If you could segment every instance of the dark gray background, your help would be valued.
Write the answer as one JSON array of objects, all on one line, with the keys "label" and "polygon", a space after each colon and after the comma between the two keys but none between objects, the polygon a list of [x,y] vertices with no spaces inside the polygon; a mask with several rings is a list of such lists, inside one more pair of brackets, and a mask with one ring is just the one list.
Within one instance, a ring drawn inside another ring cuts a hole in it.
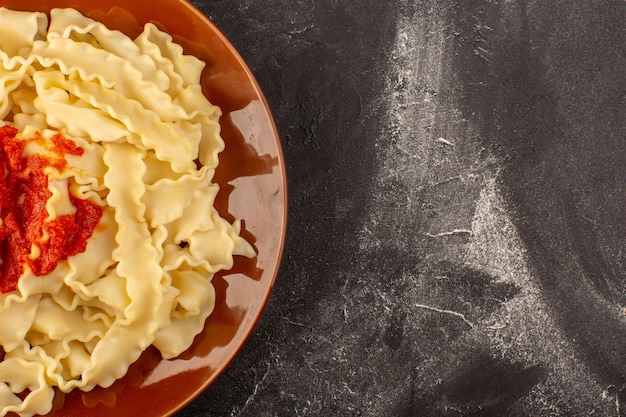
[{"label": "dark gray background", "polygon": [[196,0],[195,4],[216,23],[248,62],[268,98],[282,137],[289,182],[289,229],[283,264],[268,308],[245,348],[219,380],[176,417],[207,416],[611,416],[626,415],[626,163],[624,132],[625,4],[622,0],[512,1]]}]

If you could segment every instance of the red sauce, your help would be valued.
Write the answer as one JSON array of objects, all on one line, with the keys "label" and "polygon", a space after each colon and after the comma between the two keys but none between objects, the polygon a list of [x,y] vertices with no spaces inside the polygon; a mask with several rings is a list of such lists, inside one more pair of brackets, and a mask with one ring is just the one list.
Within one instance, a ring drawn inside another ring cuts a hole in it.
[{"label": "red sauce", "polygon": [[[5,172],[0,178],[0,217],[3,223],[0,228],[0,293],[6,293],[16,290],[18,281],[27,265],[37,276],[46,275],[54,270],[59,262],[70,256],[83,252],[102,214],[101,207],[87,200],[83,200],[70,195],[71,202],[76,209],[74,213],[62,215],[49,222],[44,222],[48,215],[45,205],[51,194],[48,188],[48,177],[44,172],[45,167],[52,167],[61,172],[67,163],[63,155],[68,154],[80,156],[84,150],[59,133],[52,138],[53,145],[49,150],[59,156],[53,157],[34,154],[24,156],[23,152],[26,142],[15,138],[19,130],[9,126],[2,126],[0,130],[0,168]],[[40,255],[34,259],[29,259],[33,243],[39,247]],[[44,138],[38,133],[28,140],[45,143]]]}]

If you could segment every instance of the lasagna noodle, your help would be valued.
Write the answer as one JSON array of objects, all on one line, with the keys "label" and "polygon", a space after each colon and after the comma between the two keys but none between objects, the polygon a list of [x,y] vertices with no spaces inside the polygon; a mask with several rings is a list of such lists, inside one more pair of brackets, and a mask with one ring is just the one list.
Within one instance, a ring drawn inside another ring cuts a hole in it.
[{"label": "lasagna noodle", "polygon": [[80,155],[65,155],[65,168],[46,169],[51,197],[46,204],[48,222],[73,211],[69,195],[93,202],[102,208],[102,215],[85,250],[61,262],[51,273],[39,278],[26,266],[15,292],[0,295],[0,317],[7,325],[0,328],[0,342],[6,354],[0,365],[0,417],[12,411],[22,416],[47,413],[51,408],[55,389],[67,392],[76,389],[89,390],[98,385],[106,387],[125,374],[129,366],[150,345],[156,346],[165,358],[175,357],[189,347],[215,306],[215,292],[210,279],[219,270],[232,268],[234,255],[255,256],[254,250],[240,235],[241,223],[225,221],[213,206],[219,187],[211,182],[224,146],[219,127],[220,109],[209,102],[202,93],[200,77],[204,64],[195,57],[185,55],[171,37],[151,24],[134,40],[70,9],[53,9],[49,25],[45,14],[13,11],[0,7],[0,115],[5,122],[21,130],[15,140],[27,140],[39,133],[45,142],[26,145],[29,153],[47,155],[51,138],[59,132],[85,151]]}]

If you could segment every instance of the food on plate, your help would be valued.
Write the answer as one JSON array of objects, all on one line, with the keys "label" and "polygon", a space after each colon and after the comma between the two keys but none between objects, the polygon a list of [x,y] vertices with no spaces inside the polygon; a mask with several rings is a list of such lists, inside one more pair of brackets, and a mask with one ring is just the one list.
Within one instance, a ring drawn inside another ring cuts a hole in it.
[{"label": "food on plate", "polygon": [[171,36],[149,23],[135,40],[71,9],[53,9],[50,14],[0,9],[0,163],[5,171],[0,186],[0,346],[0,417],[12,411],[24,417],[50,412],[55,391],[90,390],[97,385],[107,387],[126,373],[128,368],[151,344],[158,348],[164,358],[174,358],[189,347],[214,307],[216,296],[210,278],[218,271],[232,268],[234,255],[255,256],[254,248],[240,236],[241,221],[227,222],[216,210],[213,203],[219,188],[212,180],[224,142],[220,136],[220,110],[203,95],[199,79],[205,63],[184,53]]}]

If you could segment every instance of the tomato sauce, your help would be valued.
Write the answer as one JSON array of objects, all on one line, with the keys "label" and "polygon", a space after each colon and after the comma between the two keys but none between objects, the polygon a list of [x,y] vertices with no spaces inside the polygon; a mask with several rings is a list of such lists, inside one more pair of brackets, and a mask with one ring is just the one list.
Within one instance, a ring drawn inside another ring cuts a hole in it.
[{"label": "tomato sauce", "polygon": [[[9,126],[2,126],[0,130],[0,169],[4,170],[4,175],[0,175],[0,226],[0,293],[6,293],[16,290],[18,281],[27,265],[35,275],[41,276],[52,272],[60,262],[71,256],[85,251],[87,243],[100,219],[102,212],[101,207],[90,201],[74,197],[69,192],[71,204],[76,208],[75,213],[62,215],[49,222],[44,221],[48,216],[45,204],[52,194],[48,188],[48,177],[44,172],[45,168],[52,167],[61,172],[67,163],[63,155],[68,154],[80,156],[85,151],[59,133],[52,138],[53,146],[48,149],[59,157],[53,157],[35,154],[23,155],[26,141],[16,139],[18,130]],[[45,143],[45,139],[37,132],[30,140]],[[39,256],[30,256],[33,245],[39,247]]]}]

